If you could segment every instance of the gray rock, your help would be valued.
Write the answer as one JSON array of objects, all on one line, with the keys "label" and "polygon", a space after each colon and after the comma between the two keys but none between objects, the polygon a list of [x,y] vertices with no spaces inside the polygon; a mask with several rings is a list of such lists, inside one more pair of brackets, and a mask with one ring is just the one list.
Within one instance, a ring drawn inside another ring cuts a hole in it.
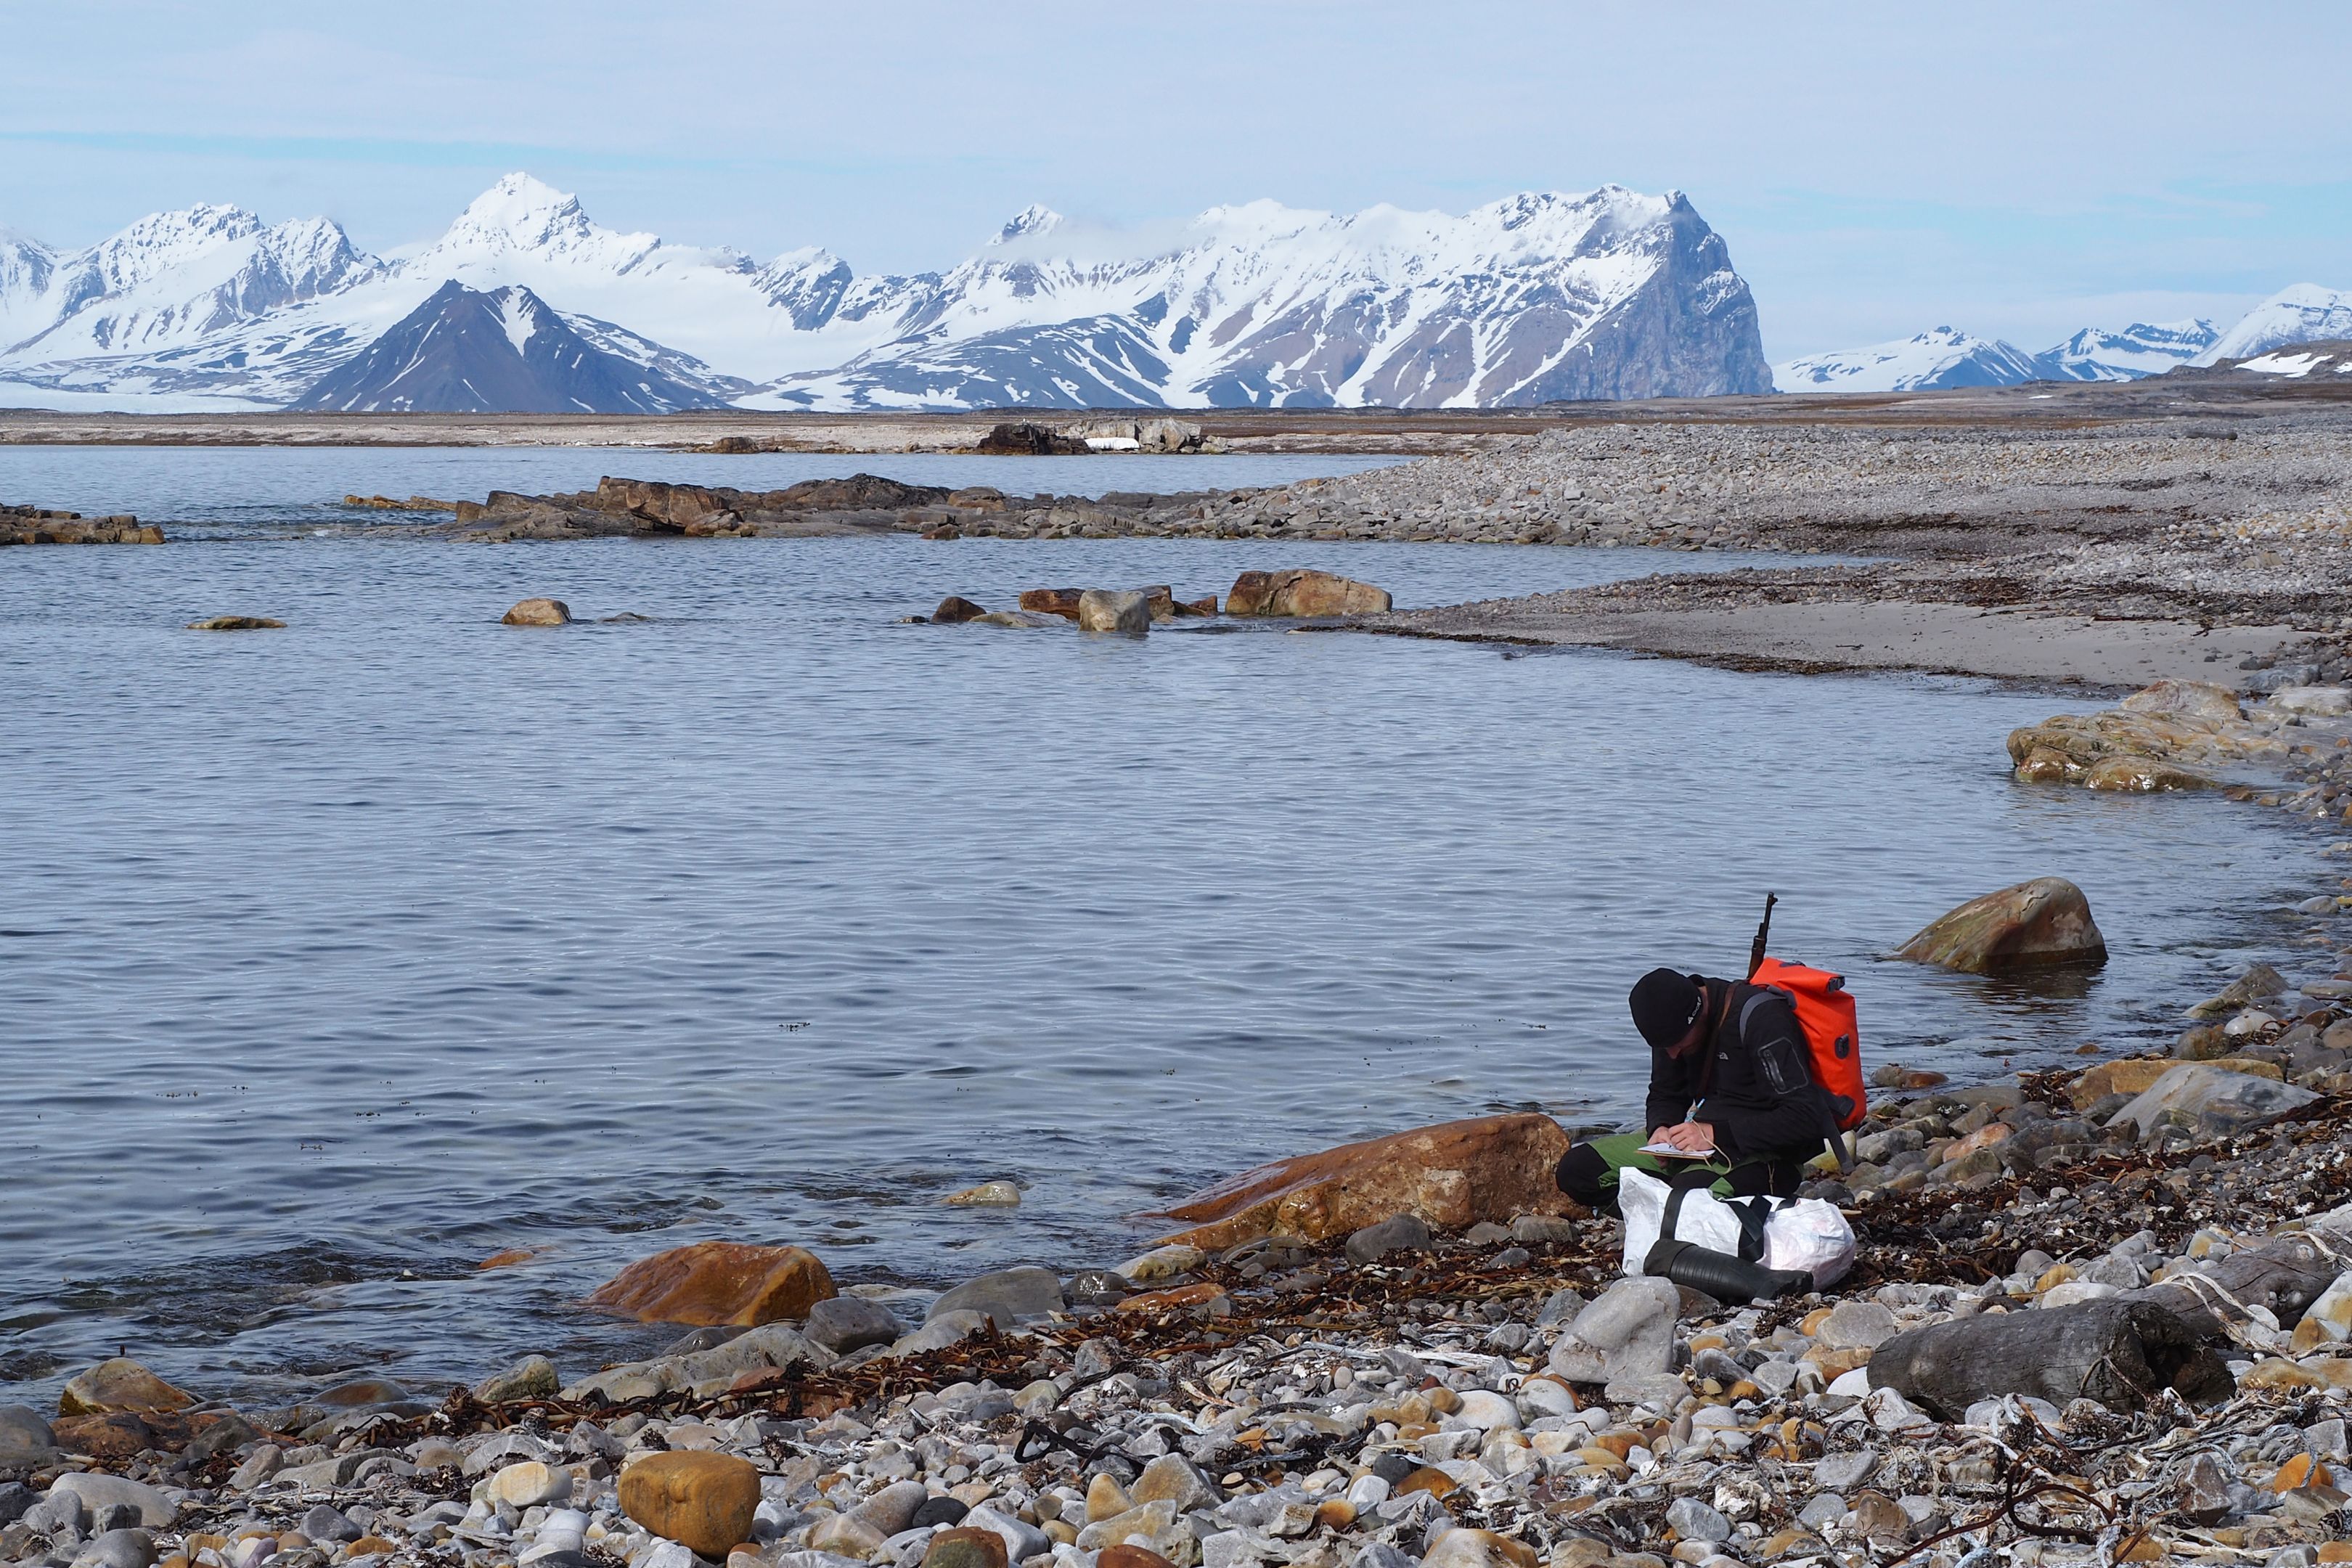
[{"label": "gray rock", "polygon": [[1784,1358],[1769,1358],[1749,1370],[1747,1375],[1767,1395],[1776,1398],[1785,1395],[1800,1378],[1801,1369],[1795,1360]]},{"label": "gray rock", "polygon": [[1876,1301],[1850,1300],[1840,1302],[1821,1323],[1815,1336],[1819,1342],[1832,1349],[1875,1348],[1900,1331],[1893,1312]]},{"label": "gray rock", "polygon": [[1675,1500],[1667,1509],[1666,1522],[1681,1540],[1714,1542],[1728,1540],[1732,1533],[1732,1524],[1721,1512],[1696,1497],[1683,1497]]},{"label": "gray rock", "polygon": [[1609,1383],[1622,1378],[1655,1376],[1672,1372],[1674,1331],[1681,1296],[1672,1281],[1650,1277],[1621,1279],[1579,1313],[1552,1350],[1549,1364],[1554,1373],[1571,1381]]},{"label": "gray rock", "polygon": [[156,1488],[122,1478],[95,1474],[70,1474],[59,1477],[53,1485],[49,1496],[54,1500],[61,1490],[78,1495],[86,1510],[94,1514],[100,1510],[114,1504],[127,1504],[138,1510],[139,1523],[148,1529],[168,1528],[177,1515],[177,1504]]},{"label": "gray rock", "polygon": [[1403,1250],[1424,1252],[1432,1250],[1433,1239],[1427,1224],[1415,1215],[1399,1214],[1353,1232],[1345,1245],[1345,1253],[1350,1262],[1360,1265],[1371,1263],[1393,1252]]},{"label": "gray rock", "polygon": [[229,1412],[207,1426],[190,1442],[184,1453],[193,1463],[201,1463],[223,1452],[234,1453],[258,1440],[259,1433],[247,1420],[234,1412]]},{"label": "gray rock", "polygon": [[2175,1126],[2203,1133],[2227,1133],[2249,1128],[2315,1101],[2321,1097],[2308,1089],[2268,1079],[2202,1064],[2168,1071],[2113,1117],[2113,1124],[2136,1126],[2143,1135],[2161,1126]]},{"label": "gray rock", "polygon": [[1000,1331],[1013,1328],[1023,1321],[1042,1318],[1063,1310],[1065,1303],[1059,1278],[1050,1270],[1034,1266],[1022,1266],[979,1276],[941,1294],[931,1305],[925,1315],[926,1327],[949,1312],[967,1310],[983,1312]]},{"label": "gray rock", "polygon": [[0,1464],[37,1466],[56,1450],[55,1436],[49,1423],[32,1407],[19,1404],[0,1405]]},{"label": "gray rock", "polygon": [[20,1482],[0,1483],[0,1528],[15,1523],[37,1502],[37,1496],[26,1486]]},{"label": "gray rock", "polygon": [[522,1462],[552,1463],[560,1458],[556,1448],[524,1431],[498,1432],[468,1449],[461,1471],[468,1479],[494,1471],[509,1464]]},{"label": "gray rock", "polygon": [[1527,1268],[1532,1261],[1532,1254],[1525,1247],[1515,1246],[1496,1251],[1488,1260],[1488,1267],[1502,1269]]},{"label": "gray rock", "polygon": [[1826,1530],[1843,1517],[1847,1510],[1846,1501],[1843,1497],[1829,1491],[1822,1491],[1808,1500],[1798,1515],[1799,1522],[1818,1532]]},{"label": "gray rock", "polygon": [[1816,1488],[1824,1491],[1843,1494],[1864,1483],[1874,1471],[1880,1458],[1874,1450],[1864,1449],[1824,1456],[1814,1467],[1813,1480]]},{"label": "gray rock", "polygon": [[229,1485],[232,1489],[239,1491],[251,1490],[274,1478],[282,1467],[283,1454],[278,1445],[265,1443],[246,1458],[230,1479]]},{"label": "gray rock", "polygon": [[345,1515],[331,1505],[321,1503],[312,1507],[303,1516],[299,1527],[301,1533],[315,1542],[346,1542],[360,1539],[364,1532]]},{"label": "gray rock", "polygon": [[[2347,1458],[2347,1434],[2346,1422],[2341,1417],[2333,1417],[2317,1422],[2305,1429],[2305,1444],[2310,1452],[2320,1458],[2340,1462]],[[0,1510],[0,1519],[5,1519],[5,1510]]]},{"label": "gray rock", "polygon": [[61,1535],[69,1535],[79,1541],[89,1518],[89,1511],[79,1493],[53,1487],[51,1491],[22,1514],[21,1522],[37,1534],[54,1539]]},{"label": "gray rock", "polygon": [[2176,1507],[2193,1522],[2209,1526],[2219,1523],[2234,1510],[2234,1476],[2216,1456],[2209,1452],[2198,1455],[2186,1468],[2177,1488]]},{"label": "gray rock", "polygon": [[1508,1227],[1488,1221],[1480,1221],[1463,1234],[1463,1242],[1474,1246],[1492,1246],[1511,1239],[1511,1233]]},{"label": "gray rock", "polygon": [[916,1512],[929,1495],[922,1482],[909,1479],[886,1486],[851,1511],[851,1517],[869,1525],[887,1539],[910,1528]]},{"label": "gray rock", "polygon": [[92,1539],[72,1558],[74,1568],[152,1568],[158,1555],[152,1537],[144,1530],[125,1527],[107,1530]]},{"label": "gray rock", "polygon": [[1386,1542],[1374,1540],[1365,1544],[1349,1560],[1348,1568],[1415,1568],[1415,1560],[1395,1546]]},{"label": "gray rock", "polygon": [[942,1314],[933,1314],[921,1328],[893,1342],[887,1353],[894,1357],[903,1357],[947,1348],[988,1330],[991,1321],[985,1313],[971,1310],[957,1310]]},{"label": "gray rock", "polygon": [[854,1296],[839,1296],[817,1302],[812,1309],[803,1331],[811,1340],[839,1355],[871,1345],[889,1345],[906,1331],[900,1321],[880,1303]]},{"label": "gray rock", "polygon": [[543,1355],[527,1355],[509,1367],[484,1379],[472,1389],[473,1396],[485,1404],[499,1404],[517,1400],[551,1398],[562,1386],[556,1365]]},{"label": "gray rock", "polygon": [[963,1520],[963,1527],[988,1529],[1005,1542],[1008,1562],[1016,1563],[1051,1550],[1052,1541],[1041,1529],[1004,1514],[992,1506],[983,1505],[971,1509]]},{"label": "gray rock", "polygon": [[1142,592],[1088,589],[1082,593],[1078,600],[1076,622],[1081,630],[1139,637],[1146,635],[1150,628],[1150,597]]},{"label": "gray rock", "polygon": [[1579,1228],[1576,1222],[1553,1216],[1523,1214],[1514,1219],[1510,1227],[1510,1236],[1515,1242],[1527,1247],[1571,1243],[1579,1237]]},{"label": "gray rock", "polygon": [[1540,1327],[1570,1321],[1587,1305],[1586,1299],[1576,1289],[1564,1287],[1549,1295],[1534,1321]]}]

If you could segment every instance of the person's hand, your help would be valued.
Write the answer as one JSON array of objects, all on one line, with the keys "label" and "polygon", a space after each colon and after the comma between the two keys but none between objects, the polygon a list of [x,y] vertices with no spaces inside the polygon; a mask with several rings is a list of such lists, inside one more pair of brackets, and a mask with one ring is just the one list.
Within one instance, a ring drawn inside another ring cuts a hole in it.
[{"label": "person's hand", "polygon": [[1678,1149],[1693,1152],[1709,1152],[1716,1147],[1712,1124],[1692,1121],[1686,1121],[1660,1129],[1656,1136],[1660,1140]]}]

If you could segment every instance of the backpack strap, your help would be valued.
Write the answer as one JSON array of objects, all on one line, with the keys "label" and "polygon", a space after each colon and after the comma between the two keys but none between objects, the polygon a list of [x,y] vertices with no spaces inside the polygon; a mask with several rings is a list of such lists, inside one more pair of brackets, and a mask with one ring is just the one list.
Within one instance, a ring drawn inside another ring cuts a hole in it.
[{"label": "backpack strap", "polygon": [[1741,1234],[1737,1255],[1743,1260],[1755,1261],[1762,1258],[1765,1247],[1765,1229],[1774,1204],[1768,1195],[1728,1204],[1738,1216]]}]

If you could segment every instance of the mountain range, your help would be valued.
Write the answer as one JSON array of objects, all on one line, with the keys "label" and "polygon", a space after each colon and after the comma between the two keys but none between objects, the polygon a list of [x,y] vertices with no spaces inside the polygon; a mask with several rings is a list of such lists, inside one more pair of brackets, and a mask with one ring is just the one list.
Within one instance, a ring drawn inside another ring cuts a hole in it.
[{"label": "mountain range", "polygon": [[2118,331],[2089,327],[2039,354],[1943,326],[1905,340],[1790,360],[1774,366],[1775,384],[1783,392],[1847,391],[1859,393],[2019,384],[2029,381],[2120,381],[2261,356],[2279,347],[2352,336],[2352,291],[2297,283],[2262,301],[2225,332],[2205,319],[2153,324],[2137,322]]},{"label": "mountain range", "polygon": [[436,241],[395,259],[364,255],[324,218],[269,226],[242,209],[209,205],[151,216],[86,251],[58,252],[17,236],[0,236],[0,402],[70,404],[94,395],[130,407],[423,407],[417,398],[480,395],[513,321],[576,337],[579,381],[551,358],[533,369],[536,391],[572,407],[607,398],[785,409],[1150,406],[1504,405],[1566,399],[1769,391],[1754,302],[1722,242],[1679,192],[1650,196],[1612,185],[1580,195],[1525,194],[1454,216],[1381,207],[1339,216],[1261,202],[1208,210],[1155,247],[1104,247],[1040,206],[1017,214],[976,256],[942,274],[860,275],[827,250],[796,249],[763,263],[733,250],[690,247],[596,226],[572,197],[517,174],[478,196]]},{"label": "mountain range", "polygon": [[2352,334],[2352,293],[2303,284],[2281,291],[2223,332],[2205,320],[2085,330],[2039,353],[1943,326],[1908,340],[1766,364],[1753,298],[1717,237],[1681,193],[1525,194],[1454,216],[1380,206],[1346,216],[1260,203],[1212,208],[1149,246],[1086,233],[1039,205],[1017,213],[974,257],[941,273],[860,274],[830,250],[798,248],[768,260],[599,226],[574,198],[519,173],[498,181],[432,242],[387,258],[363,253],[324,217],[269,225],[236,206],[204,205],[149,216],[93,247],[67,252],[0,230],[0,405],[228,410],[273,408],[656,411],[727,405],[784,410],[1378,405],[1431,407],[1780,391],[1877,391],[2132,378]]}]

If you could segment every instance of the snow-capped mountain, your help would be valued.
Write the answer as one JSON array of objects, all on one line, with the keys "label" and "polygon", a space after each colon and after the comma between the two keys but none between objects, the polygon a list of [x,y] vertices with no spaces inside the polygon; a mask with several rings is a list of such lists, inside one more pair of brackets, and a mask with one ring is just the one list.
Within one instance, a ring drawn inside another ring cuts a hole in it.
[{"label": "snow-capped mountain", "polygon": [[1381,207],[1347,216],[1290,209],[1268,201],[1209,210],[1158,255],[1077,260],[1057,247],[1060,219],[1038,207],[1019,215],[982,255],[946,274],[893,338],[826,372],[781,379],[763,401],[781,405],[898,406],[1016,403],[1069,407],[1123,405],[1471,406],[1532,404],[1559,398],[1669,396],[1769,390],[1752,299],[1717,237],[1678,192],[1654,198],[1611,185],[1585,195],[1523,195],[1456,217]]},{"label": "snow-capped mountain", "polygon": [[[515,284],[482,293],[452,279],[356,356],[324,376],[292,405],[302,410],[668,414],[685,408],[726,406],[706,369],[689,361],[695,381],[679,380],[655,367],[669,352],[605,323],[559,315],[528,289]],[[740,382],[727,390],[748,391]]]},{"label": "snow-capped mountain", "polygon": [[1170,243],[1126,249],[1066,241],[1067,225],[1043,206],[1018,214],[978,256],[944,274],[861,276],[827,250],[796,249],[762,265],[738,251],[683,247],[595,226],[572,197],[518,174],[483,193],[436,241],[393,261],[361,255],[324,219],[268,227],[241,209],[202,207],[147,219],[89,251],[66,254],[0,236],[0,378],[20,394],[113,394],[132,406],[211,398],[278,406],[295,402],[455,281],[476,292],[526,288],[589,343],[703,391],[757,383],[750,405],[817,408],[1374,404],[1468,406],[1596,396],[1684,395],[1769,390],[1752,300],[1724,245],[1678,192],[1652,197],[1611,185],[1581,196],[1525,195],[1456,216],[1379,208],[1343,216],[1260,202],[1204,212]]},{"label": "snow-capped mountain", "polygon": [[1980,339],[1945,325],[1912,338],[1858,349],[1795,359],[1772,368],[1776,385],[1783,392],[1877,392],[2008,385],[2043,377],[2044,371],[2037,358],[2003,341]]},{"label": "snow-capped mountain", "polygon": [[2118,331],[2087,327],[2037,357],[2044,371],[2043,379],[2111,382],[2129,380],[2163,373],[2193,362],[2221,335],[2211,321],[2201,318],[2168,323],[2135,323]]},{"label": "snow-capped mountain", "polygon": [[2201,366],[2262,355],[2273,349],[2299,343],[2352,338],[2352,290],[2336,290],[2310,283],[2289,286],[2255,307],[2192,362]]},{"label": "snow-capped mountain", "polygon": [[1882,392],[2018,384],[2032,381],[2126,381],[2161,373],[2195,361],[2219,336],[2210,321],[2202,319],[2167,323],[2136,323],[2120,331],[2086,327],[2054,347],[2036,355],[2001,340],[1984,340],[1947,326],[1902,341],[1793,360],[1774,367],[1776,385],[1783,392]]}]

